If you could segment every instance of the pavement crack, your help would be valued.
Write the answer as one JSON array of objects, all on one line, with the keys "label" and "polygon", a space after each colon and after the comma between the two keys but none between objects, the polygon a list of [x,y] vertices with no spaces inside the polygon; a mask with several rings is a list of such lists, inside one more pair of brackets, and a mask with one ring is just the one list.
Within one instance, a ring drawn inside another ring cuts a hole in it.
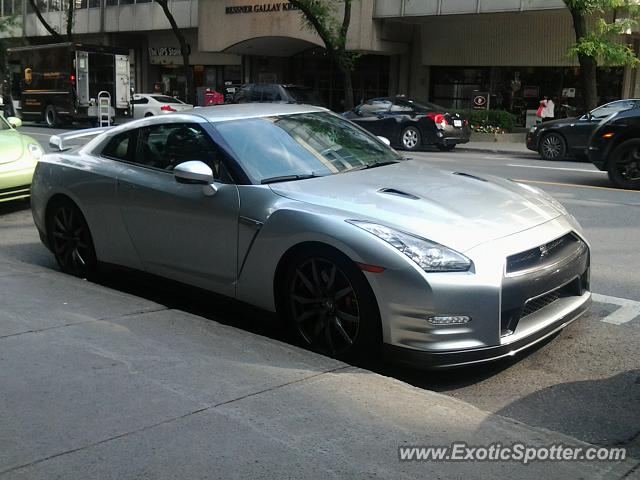
[{"label": "pavement crack", "polygon": [[634,466],[620,478],[620,480],[631,479],[633,474],[639,471],[640,471],[640,462],[639,462]]},{"label": "pavement crack", "polygon": [[117,315],[112,316],[102,317],[95,321],[105,321],[116,320],[122,318],[126,318],[132,316],[148,314],[168,310],[168,307],[162,305],[156,308],[142,308],[138,310]]},{"label": "pavement crack", "polygon": [[157,427],[172,423],[201,413],[251,397],[299,383],[330,373],[350,368],[349,364],[336,368],[316,373],[305,377],[241,396],[233,399],[215,404],[211,404],[176,417],[169,418],[162,421],[133,430],[109,437],[93,443],[60,452],[0,471],[0,477],[26,468],[32,467],[41,463],[70,454],[85,450],[116,440],[132,435],[147,431]]}]

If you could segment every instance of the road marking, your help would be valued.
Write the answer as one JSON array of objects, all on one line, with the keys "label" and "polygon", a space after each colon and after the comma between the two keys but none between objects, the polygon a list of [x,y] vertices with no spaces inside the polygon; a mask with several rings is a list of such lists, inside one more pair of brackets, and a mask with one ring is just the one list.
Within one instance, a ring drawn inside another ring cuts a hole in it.
[{"label": "road marking", "polygon": [[535,166],[530,165],[512,164],[507,164],[507,166],[525,168],[541,169],[554,170],[569,171],[580,172],[600,174],[605,174],[607,173],[599,170],[581,169],[561,167],[557,167]]},{"label": "road marking", "polygon": [[632,190],[620,189],[612,187],[604,187],[588,185],[573,184],[556,182],[543,181],[535,180],[517,179],[513,179],[513,181],[521,183],[527,183],[548,185],[555,186],[569,187],[586,188],[604,190],[619,192],[636,193],[640,193],[640,191]]},{"label": "road marking", "polygon": [[602,322],[608,323],[616,325],[621,325],[634,319],[640,315],[640,302],[627,299],[593,293],[592,296],[592,300],[596,302],[616,305],[620,307],[607,316],[601,319]]},{"label": "road marking", "polygon": [[482,158],[486,159],[495,160],[511,160],[513,159],[508,157],[492,156],[485,156]]}]

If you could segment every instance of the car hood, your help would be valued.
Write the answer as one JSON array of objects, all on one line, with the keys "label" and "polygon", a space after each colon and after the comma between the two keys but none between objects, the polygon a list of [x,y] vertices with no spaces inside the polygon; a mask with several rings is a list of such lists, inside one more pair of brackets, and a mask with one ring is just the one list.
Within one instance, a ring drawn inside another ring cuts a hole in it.
[{"label": "car hood", "polygon": [[21,134],[14,130],[4,130],[0,132],[0,164],[9,163],[18,160],[22,157],[24,150],[23,140]]},{"label": "car hood", "polygon": [[564,118],[546,121],[539,125],[543,128],[555,127],[553,128],[563,127],[568,125],[575,124],[580,119],[577,117],[567,117],[569,118]]},{"label": "car hood", "polygon": [[349,218],[372,221],[415,234],[463,252],[483,243],[528,229],[558,217],[562,214],[542,195],[510,181],[489,176],[436,169],[414,159],[397,164],[347,173],[269,185],[274,192],[287,198],[343,211]]}]

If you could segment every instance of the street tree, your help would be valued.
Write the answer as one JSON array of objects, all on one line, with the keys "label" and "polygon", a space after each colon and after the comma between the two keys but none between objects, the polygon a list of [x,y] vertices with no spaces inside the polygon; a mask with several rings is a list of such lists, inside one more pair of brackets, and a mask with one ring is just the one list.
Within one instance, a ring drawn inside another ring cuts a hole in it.
[{"label": "street tree", "polygon": [[[597,107],[598,98],[596,74],[598,65],[609,66],[627,66],[636,67],[640,62],[631,46],[624,43],[622,35],[628,33],[637,24],[638,8],[633,0],[563,0],[567,7],[572,17],[576,41],[569,51],[573,55],[577,57],[580,65],[581,78],[584,100],[584,106],[587,111]],[[607,22],[603,16],[613,13],[613,22]],[[623,18],[615,18],[617,13],[623,13]]]},{"label": "street tree", "polygon": [[[322,40],[328,55],[331,60],[342,74],[344,91],[344,108],[348,110],[354,107],[354,98],[352,80],[352,71],[358,54],[346,50],[347,35],[351,19],[351,12],[353,0],[327,0],[323,1],[311,0],[289,0],[289,2],[300,11],[308,27],[314,30]],[[335,12],[341,4],[345,7],[341,23],[335,16]]]},{"label": "street tree", "polygon": [[195,85],[193,72],[190,66],[190,47],[187,42],[184,34],[178,25],[170,9],[168,0],[154,0],[162,9],[171,26],[172,31],[178,42],[180,47],[180,50],[183,61],[184,73],[186,81],[186,88],[185,95],[188,103],[195,104]]}]

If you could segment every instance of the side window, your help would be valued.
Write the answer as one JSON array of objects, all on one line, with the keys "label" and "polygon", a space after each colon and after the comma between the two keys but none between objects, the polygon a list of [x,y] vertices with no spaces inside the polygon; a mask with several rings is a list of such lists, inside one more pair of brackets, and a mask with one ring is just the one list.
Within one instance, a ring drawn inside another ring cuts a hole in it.
[{"label": "side window", "polygon": [[130,140],[135,132],[127,131],[112,137],[101,151],[101,155],[107,157],[122,160],[130,160],[132,156],[130,151],[132,143]]},{"label": "side window", "polygon": [[594,118],[599,119],[603,119],[614,113],[634,108],[635,104],[634,100],[623,100],[621,101],[611,102],[611,103],[604,105],[595,109],[591,112]]},{"label": "side window", "polygon": [[381,113],[385,113],[391,108],[392,102],[387,99],[373,99],[368,101],[362,105],[360,111],[363,113],[376,114]]},{"label": "side window", "polygon": [[178,164],[188,161],[198,160],[206,163],[213,169],[214,177],[228,183],[230,178],[222,163],[222,154],[199,125],[195,124],[161,124],[139,129],[136,150],[135,161],[138,165],[164,170],[171,172]]},{"label": "side window", "polygon": [[268,86],[264,86],[264,91],[262,101],[265,102],[275,102],[281,100],[281,96],[277,85],[270,85]]},{"label": "side window", "polygon": [[391,107],[390,112],[395,113],[411,113],[415,111],[412,105],[407,102],[401,100],[397,100]]},{"label": "side window", "polygon": [[131,104],[135,105],[140,104],[147,104],[149,103],[149,99],[145,97],[135,97],[131,100]]},{"label": "side window", "polygon": [[261,85],[254,85],[251,90],[249,98],[250,103],[251,102],[261,102],[262,100],[263,95],[264,91],[264,87]]}]

